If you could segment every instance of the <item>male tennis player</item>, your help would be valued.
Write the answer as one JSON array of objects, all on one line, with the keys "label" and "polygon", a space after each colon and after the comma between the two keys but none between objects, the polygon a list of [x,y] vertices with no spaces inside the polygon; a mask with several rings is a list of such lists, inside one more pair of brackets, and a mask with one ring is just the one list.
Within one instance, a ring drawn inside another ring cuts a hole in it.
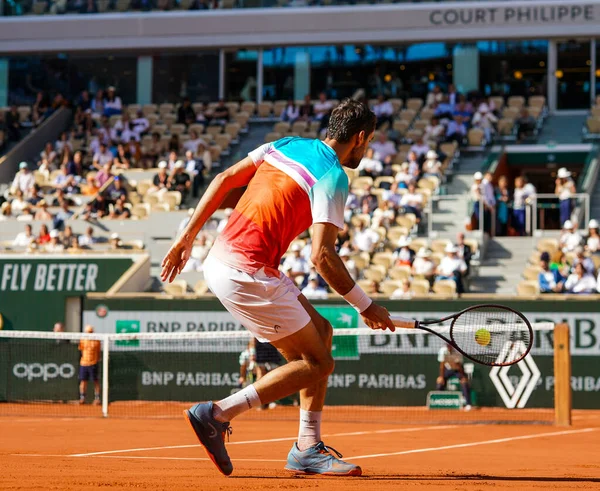
[{"label": "male tennis player", "polygon": [[336,237],[344,222],[344,208],[348,193],[348,179],[342,166],[357,167],[374,132],[377,117],[364,104],[346,99],[331,114],[325,141],[291,137],[261,146],[244,159],[215,177],[200,201],[189,223],[163,260],[161,279],[171,282],[189,259],[195,237],[232,189],[247,186],[226,227],[216,241],[204,264],[205,278],[210,288],[232,315],[260,341],[268,341],[282,353],[288,363],[268,373],[255,383],[220,401],[197,404],[185,412],[189,422],[211,459],[223,474],[230,475],[233,467],[224,444],[225,433],[230,431],[229,422],[243,412],[300,391],[301,405],[299,437],[289,453],[286,468],[300,473],[359,476],[361,467],[343,461],[338,452],[324,445],[319,434],[328,376],[333,371],[334,363],[331,353],[332,327],[311,305],[292,281],[278,270],[281,258],[294,238],[313,225],[311,261],[328,284],[359,312],[367,326],[374,329],[394,329],[387,310],[373,302],[353,280],[335,250]]}]

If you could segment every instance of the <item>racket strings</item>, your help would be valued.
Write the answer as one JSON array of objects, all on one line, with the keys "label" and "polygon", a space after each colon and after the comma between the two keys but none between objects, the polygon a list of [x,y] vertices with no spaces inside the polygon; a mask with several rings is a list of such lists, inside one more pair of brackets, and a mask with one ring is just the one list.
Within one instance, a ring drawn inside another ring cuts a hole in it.
[{"label": "racket strings", "polygon": [[457,317],[453,323],[451,330],[451,338],[458,348],[474,360],[489,365],[508,365],[520,360],[528,350],[532,341],[532,331],[527,322],[517,313],[501,307],[481,307],[466,311]]}]

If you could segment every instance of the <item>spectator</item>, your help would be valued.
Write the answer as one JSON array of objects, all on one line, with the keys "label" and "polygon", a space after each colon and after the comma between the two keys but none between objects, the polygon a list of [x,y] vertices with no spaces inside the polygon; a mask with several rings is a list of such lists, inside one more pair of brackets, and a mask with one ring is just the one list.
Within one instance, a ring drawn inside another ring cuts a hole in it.
[{"label": "spectator", "polygon": [[9,111],[5,115],[5,125],[7,132],[8,139],[11,141],[16,141],[20,140],[20,133],[21,129],[20,114],[16,105],[12,105]]},{"label": "spectator", "polygon": [[432,107],[437,103],[443,102],[444,95],[441,90],[441,89],[438,85],[434,85],[431,91],[427,95],[425,103],[426,107]]},{"label": "spectator", "polygon": [[59,231],[55,229],[50,232],[50,241],[46,244],[45,248],[46,252],[61,252],[65,249],[61,241]]},{"label": "spectator", "polygon": [[[400,170],[395,176],[395,180],[398,185],[398,188],[403,189],[408,189],[408,184],[414,180],[415,176],[410,170],[410,162],[405,162],[400,165]],[[418,164],[417,167],[418,170]]]},{"label": "spectator", "polygon": [[212,169],[212,157],[207,145],[205,142],[201,142],[198,146],[195,156],[198,160],[202,161],[204,171],[207,175],[211,173]]},{"label": "spectator", "polygon": [[439,118],[434,116],[425,128],[424,132],[423,139],[426,144],[431,147],[435,147],[446,139],[446,130],[445,126],[441,124]]},{"label": "spectator", "polygon": [[12,210],[10,202],[6,201],[0,205],[0,221],[5,221],[10,217],[12,216]]},{"label": "spectator", "polygon": [[300,109],[296,105],[293,99],[289,99],[285,107],[282,111],[280,115],[281,121],[288,122],[291,124],[300,118]]},{"label": "spectator", "polygon": [[595,266],[593,261],[590,257],[586,257],[584,253],[584,248],[581,246],[577,246],[575,249],[575,257],[573,260],[573,267],[580,263],[583,265],[584,269],[587,274],[594,274]]},{"label": "spectator", "polygon": [[571,173],[565,168],[560,168],[558,171],[557,178],[555,182],[555,193],[559,199],[560,219],[561,226],[565,223],[565,221],[570,220],[573,208],[573,196],[576,192],[575,184],[571,176]]},{"label": "spectator", "polygon": [[202,106],[200,110],[196,112],[196,121],[197,123],[205,125],[205,126],[209,124],[212,118],[212,114],[209,108],[208,103],[204,102],[202,102]]},{"label": "spectator", "polygon": [[365,292],[368,295],[378,295],[381,293],[379,281],[372,280],[366,285]]},{"label": "spectator", "polygon": [[593,275],[587,272],[586,271],[583,263],[580,262],[574,265],[574,271],[567,279],[564,285],[564,288],[567,293],[582,294],[595,293],[597,290],[597,282]]},{"label": "spectator", "polygon": [[223,210],[224,216],[221,220],[220,219],[217,228],[217,232],[219,233],[223,232],[230,218],[233,211],[233,209],[231,208],[227,208]]},{"label": "spectator", "polygon": [[177,114],[177,123],[186,125],[194,124],[196,120],[196,115],[189,97],[185,97],[182,102],[178,109]]},{"label": "spectator", "polygon": [[113,175],[111,171],[112,165],[112,161],[105,164],[97,174],[95,178],[97,187],[102,188],[106,183]]},{"label": "spectator", "polygon": [[525,234],[526,218],[526,205],[529,204],[530,199],[536,195],[531,193],[531,189],[525,185],[525,180],[521,175],[515,179],[515,187],[513,195],[512,227],[516,230],[517,235],[521,236]]},{"label": "spectator", "polygon": [[368,176],[374,178],[380,176],[383,170],[383,166],[381,161],[374,158],[374,149],[371,147],[367,149],[365,156],[361,160],[357,168],[359,171],[359,175],[364,176]]},{"label": "spectator", "polygon": [[89,248],[91,248],[97,241],[96,237],[94,237],[94,231],[92,227],[88,226],[85,233],[79,236],[78,240],[80,247]]},{"label": "spectator", "polygon": [[471,198],[473,201],[474,218],[476,223],[478,223],[480,218],[480,209],[481,201],[483,201],[483,222],[484,232],[490,234],[491,232],[491,218],[496,204],[494,190],[492,182],[492,175],[488,172],[483,176],[481,172],[476,172],[474,175],[474,182],[471,188]]},{"label": "spectator", "polygon": [[204,173],[203,175],[204,167],[201,159],[194,159],[192,151],[188,150],[185,155],[186,159],[185,164],[186,165],[185,169],[187,173],[191,176],[192,180],[192,196],[197,199],[200,187],[204,184]]},{"label": "spectator", "polygon": [[51,220],[53,219],[53,215],[48,211],[48,205],[46,201],[45,200],[41,200],[38,204],[39,207],[35,214],[34,220],[38,221],[45,220],[43,221]]},{"label": "spectator", "polygon": [[464,261],[467,266],[467,271],[464,275],[468,275],[470,270],[470,264],[473,254],[473,252],[470,246],[464,242],[465,234],[460,231],[457,235],[456,247],[458,251],[457,252],[457,256]]},{"label": "spectator", "polygon": [[81,151],[76,151],[73,156],[72,160],[70,159],[64,163],[67,167],[68,174],[76,176],[81,176],[83,172],[83,155]]},{"label": "spectator", "polygon": [[103,194],[98,193],[94,198],[88,205],[84,214],[84,220],[88,220],[91,218],[102,218],[108,215],[109,210],[109,206]]},{"label": "spectator", "polygon": [[533,136],[536,128],[536,120],[529,114],[528,110],[524,107],[521,111],[519,118],[515,121],[517,128],[517,143],[521,143],[525,138],[529,138]]},{"label": "spectator", "polygon": [[445,250],[447,255],[442,259],[436,270],[437,275],[436,280],[453,280],[456,284],[456,290],[459,294],[464,293],[463,276],[467,271],[467,266],[464,260],[458,257],[458,251],[457,247],[449,243]]},{"label": "spectator", "polygon": [[43,195],[38,184],[33,184],[29,190],[25,194],[26,199],[28,203],[35,206],[43,199]]},{"label": "spectator", "polygon": [[319,286],[318,276],[310,276],[309,278],[308,285],[302,289],[302,294],[308,299],[327,299],[328,295],[327,291],[323,287]]},{"label": "spectator", "polygon": [[458,115],[453,117],[453,118],[448,124],[446,132],[446,141],[449,142],[456,141],[459,145],[463,144],[467,135],[467,128],[462,116]]},{"label": "spectator", "polygon": [[401,282],[401,287],[400,287],[393,291],[392,296],[391,294],[391,299],[410,299],[414,296],[411,290],[411,284],[408,278],[404,278]]},{"label": "spectator", "polygon": [[122,245],[120,237],[118,233],[112,233],[109,240],[110,248],[112,250],[118,250],[122,249]]},{"label": "spectator", "polygon": [[455,350],[453,346],[449,343],[441,348],[438,354],[438,362],[440,363],[439,374],[436,380],[436,390],[445,390],[447,382],[451,377],[458,377],[461,385],[461,389],[465,402],[465,410],[471,410],[471,402],[470,389],[468,379],[464,371],[463,358],[462,354]]},{"label": "spectator", "polygon": [[423,199],[423,195],[416,192],[416,186],[414,181],[410,181],[408,185],[408,191],[402,195],[400,202],[400,206],[404,208],[407,213],[411,213],[415,215],[418,223],[420,220],[422,215]]},{"label": "spectator", "polygon": [[110,131],[110,137],[112,141],[117,142],[129,142],[133,137],[136,141],[140,139],[140,135],[136,132],[133,129],[129,116],[126,111],[121,117],[121,119],[117,120],[113,127]]},{"label": "spectator", "polygon": [[126,189],[124,188],[122,178],[121,180],[120,176],[115,176],[113,182],[106,191],[106,197],[109,204],[115,204],[119,202],[123,203],[127,201],[128,194]]},{"label": "spectator", "polygon": [[472,114],[472,110],[470,110],[465,101],[461,100],[458,104],[456,104],[453,112],[453,116],[459,116],[462,118],[462,122],[467,126],[468,126],[471,120]]},{"label": "spectator", "polygon": [[81,190],[83,195],[88,196],[92,196],[97,194],[100,188],[96,184],[95,176],[90,173],[86,177],[86,184],[82,186]]},{"label": "spectator", "polygon": [[[83,338],[79,344],[79,350],[81,354],[79,374],[79,404],[84,405],[88,380],[92,380],[94,384],[94,405],[100,405],[99,365],[101,352],[101,342],[95,339]],[[86,325],[84,330],[86,334],[91,334],[95,331],[91,325]]]},{"label": "spectator", "polygon": [[28,168],[28,164],[25,162],[21,162],[19,165],[19,170],[15,176],[10,189],[10,193],[14,195],[17,190],[19,190],[23,193],[28,192],[35,183],[35,178]]},{"label": "spectator", "polygon": [[410,239],[404,236],[399,238],[397,246],[392,255],[393,263],[395,267],[400,266],[411,266],[413,262],[415,254],[413,250],[409,248],[410,243]]},{"label": "spectator", "polygon": [[71,242],[74,237],[76,240],[76,235],[74,234],[71,226],[67,225],[64,230],[61,240],[65,249],[69,248],[71,246]]},{"label": "spectator", "polygon": [[484,102],[480,104],[477,111],[473,117],[472,123],[474,128],[480,129],[484,131],[485,138],[487,142],[490,142],[494,133],[495,133],[495,129],[498,119],[491,111],[487,103]]},{"label": "spectator", "polygon": [[178,156],[181,149],[181,145],[180,141],[179,136],[178,134],[172,134],[169,141],[167,145],[167,149],[171,154],[174,153]]},{"label": "spectator", "polygon": [[68,251],[71,252],[79,252],[83,251],[79,244],[77,238],[74,234],[72,237],[71,235],[68,245],[65,246]]},{"label": "spectator", "polygon": [[184,142],[183,147],[184,151],[191,151],[194,155],[197,153],[199,144],[203,144],[206,145],[206,142],[201,138],[199,136],[196,130],[190,130],[189,135],[190,135],[190,139]]},{"label": "spectator", "polygon": [[427,249],[423,247],[419,249],[411,267],[411,272],[414,277],[422,277],[430,282],[430,285],[433,284],[435,273],[435,263],[431,259],[432,253]]},{"label": "spectator", "polygon": [[358,251],[372,253],[379,242],[380,238],[378,233],[371,229],[366,227],[364,222],[361,221],[356,229],[355,229],[353,238],[352,243],[353,248]]},{"label": "spectator", "polygon": [[139,137],[135,140],[139,140],[141,136],[145,135],[148,131],[150,127],[150,123],[147,117],[146,117],[141,109],[138,109],[136,116],[136,118],[132,120],[130,126],[132,131]]},{"label": "spectator", "polygon": [[498,180],[498,186],[495,191],[496,209],[496,235],[501,236],[506,236],[508,232],[509,206],[508,205],[510,198],[508,188],[508,182],[506,176],[501,176]]},{"label": "spectator", "polygon": [[36,242],[40,245],[48,244],[50,242],[51,238],[46,224],[42,224],[39,231]]},{"label": "spectator", "polygon": [[581,244],[582,238],[580,234],[574,228],[573,224],[570,220],[566,220],[563,225],[563,229],[559,238],[559,247],[565,252],[574,252],[577,247]]},{"label": "spectator", "polygon": [[169,178],[169,182],[168,186],[170,191],[180,191],[182,198],[182,204],[186,200],[190,190],[191,186],[191,181],[190,177],[184,170],[185,165],[182,160],[178,160],[174,167],[174,171]]},{"label": "spectator", "polygon": [[387,99],[384,95],[378,95],[377,102],[372,109],[377,118],[377,123],[376,127],[379,128],[385,123],[392,127],[393,122],[393,118],[394,110],[393,105]]},{"label": "spectator", "polygon": [[225,103],[224,99],[220,99],[217,104],[212,113],[212,117],[211,124],[215,124],[223,126],[229,122],[230,117],[230,113],[228,108]]},{"label": "spectator", "polygon": [[385,132],[381,132],[377,141],[371,143],[371,147],[374,151],[374,158],[382,162],[391,162],[393,158],[397,153],[396,145],[391,141],[389,141]]},{"label": "spectator", "polygon": [[63,155],[67,148],[72,154],[73,150],[73,146],[69,141],[67,132],[62,132],[59,138],[55,143],[54,147],[56,152],[59,156]]},{"label": "spectator", "polygon": [[338,253],[340,257],[352,279],[356,281],[359,273],[355,263],[350,257],[350,249],[347,247],[341,247]]},{"label": "spectator", "polygon": [[550,270],[557,270],[561,277],[567,278],[570,273],[571,266],[567,258],[565,253],[560,250],[554,252],[550,264]]},{"label": "spectator", "polygon": [[94,154],[92,166],[96,169],[100,171],[108,164],[112,164],[114,159],[114,155],[108,149],[106,143],[100,142],[99,146],[99,150]]},{"label": "spectator", "polygon": [[59,188],[64,189],[67,183],[67,180],[69,176],[67,167],[66,165],[62,165],[53,183],[52,183],[55,188]]},{"label": "spectator", "polygon": [[168,190],[169,182],[169,175],[167,169],[167,162],[163,160],[164,161],[159,162],[158,167],[159,171],[154,175],[153,180],[153,185],[149,188],[148,193],[163,193]]},{"label": "spectator", "polygon": [[436,177],[441,181],[443,177],[442,172],[442,163],[438,159],[438,155],[435,150],[428,150],[425,156],[425,160],[422,167],[423,175],[427,177]]},{"label": "spectator", "polygon": [[324,119],[326,115],[327,115],[332,111],[333,107],[333,103],[327,100],[327,96],[325,92],[321,92],[319,96],[319,101],[315,104],[313,108],[315,117],[315,119],[320,121]]},{"label": "spectator", "polygon": [[599,230],[600,226],[597,220],[593,219],[589,221],[588,227],[589,231],[588,236],[586,243],[586,247],[587,251],[593,254],[600,253],[600,237]]},{"label": "spectator", "polygon": [[314,113],[314,109],[312,104],[310,95],[306,95],[302,104],[299,109],[299,119],[307,122],[313,119],[315,115]]},{"label": "spectator", "polygon": [[431,150],[429,145],[425,144],[421,135],[416,141],[410,148],[410,152],[413,152],[416,156],[418,162],[420,163],[424,161],[427,153]]},{"label": "spectator", "polygon": [[564,283],[564,279],[557,269],[551,269],[549,264],[550,256],[548,252],[543,252],[540,257],[540,266],[542,270],[538,276],[538,280],[539,288],[541,293],[559,293],[562,291]]},{"label": "spectator", "polygon": [[116,91],[114,87],[110,86],[107,90],[107,94],[106,98],[103,102],[104,110],[102,115],[109,117],[113,115],[121,114],[122,110],[122,102],[120,97],[116,95]]},{"label": "spectator", "polygon": [[24,198],[24,193],[19,189],[17,189],[14,194],[14,198],[9,202],[11,203],[12,213],[18,216],[23,210],[29,206],[29,204]]},{"label": "spectator", "polygon": [[191,257],[198,261],[202,265],[207,257],[210,251],[212,244],[208,239],[206,234],[201,232],[197,237],[194,243],[191,253]]},{"label": "spectator", "polygon": [[125,170],[131,168],[131,153],[128,151],[123,143],[118,143],[116,154],[113,160],[114,169],[120,169]]},{"label": "spectator", "polygon": [[125,206],[124,201],[120,200],[115,203],[110,209],[108,219],[127,219],[131,217],[131,213],[129,209]]},{"label": "spectator", "polygon": [[384,200],[380,200],[377,208],[373,212],[371,224],[372,228],[381,227],[388,228],[393,225],[396,213],[394,209],[390,205],[388,201]]},{"label": "spectator", "polygon": [[54,218],[55,228],[61,228],[61,225],[70,219],[73,214],[73,212],[69,209],[69,205],[67,201],[63,200],[60,205],[60,210],[56,214]]},{"label": "spectator", "polygon": [[32,231],[32,226],[29,224],[25,224],[24,232],[18,233],[13,242],[13,247],[27,247],[32,241],[36,241]]}]

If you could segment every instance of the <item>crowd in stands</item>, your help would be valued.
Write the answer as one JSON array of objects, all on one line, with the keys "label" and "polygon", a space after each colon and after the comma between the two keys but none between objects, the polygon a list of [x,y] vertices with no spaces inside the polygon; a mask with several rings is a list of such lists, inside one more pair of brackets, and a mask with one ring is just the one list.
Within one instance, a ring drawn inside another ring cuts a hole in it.
[{"label": "crowd in stands", "polygon": [[537,246],[537,250],[530,259],[531,264],[524,272],[525,280],[519,286],[519,290],[524,294],[553,293],[587,294],[600,292],[600,225],[596,219],[589,220],[587,234],[581,234],[577,228],[577,223],[570,220],[565,221],[559,239],[548,238],[540,240]]}]

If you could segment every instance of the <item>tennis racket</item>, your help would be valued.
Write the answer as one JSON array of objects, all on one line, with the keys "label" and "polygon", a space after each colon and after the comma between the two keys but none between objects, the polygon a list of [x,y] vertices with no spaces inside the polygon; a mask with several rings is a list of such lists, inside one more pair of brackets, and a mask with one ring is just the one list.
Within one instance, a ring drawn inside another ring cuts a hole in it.
[{"label": "tennis racket", "polygon": [[[515,364],[525,358],[531,349],[533,338],[533,330],[530,323],[523,314],[506,306],[491,304],[483,304],[468,308],[458,313],[434,321],[419,321],[408,319],[398,316],[391,316],[392,321],[396,327],[405,328],[415,328],[434,334],[452,346],[468,359],[481,364],[491,366],[506,366]],[[449,321],[450,325],[439,325]]]}]

